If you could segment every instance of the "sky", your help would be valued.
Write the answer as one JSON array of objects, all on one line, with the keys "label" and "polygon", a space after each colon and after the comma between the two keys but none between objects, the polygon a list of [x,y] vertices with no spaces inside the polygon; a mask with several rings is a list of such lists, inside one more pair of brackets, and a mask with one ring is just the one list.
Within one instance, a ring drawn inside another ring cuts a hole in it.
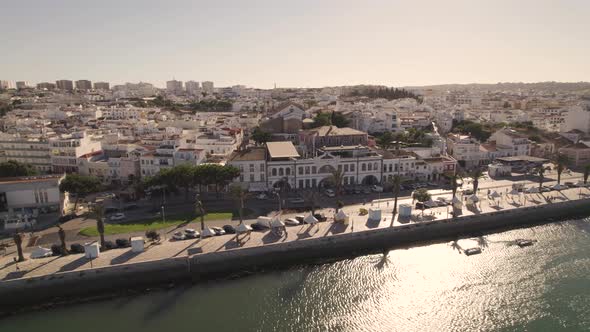
[{"label": "sky", "polygon": [[99,1],[41,0],[18,1],[0,0],[0,79],[35,83],[60,79],[106,81],[115,84],[144,81],[163,87],[168,79],[214,81],[216,86],[244,85],[261,88],[282,87],[316,87],[361,84],[381,84],[391,86],[427,85],[453,83],[479,83],[561,81],[573,82],[590,80],[590,0],[363,0],[231,1],[227,0],[201,1],[103,0]]}]

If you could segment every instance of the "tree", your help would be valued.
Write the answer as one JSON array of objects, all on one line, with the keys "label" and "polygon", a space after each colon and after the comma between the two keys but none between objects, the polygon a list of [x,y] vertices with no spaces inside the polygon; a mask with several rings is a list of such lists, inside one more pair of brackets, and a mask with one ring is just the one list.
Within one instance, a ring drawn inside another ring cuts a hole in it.
[{"label": "tree", "polygon": [[400,192],[401,180],[401,176],[397,175],[393,175],[393,185],[394,201],[394,205],[393,209],[392,218],[390,226],[393,227],[394,220],[397,213],[398,197]]},{"label": "tree", "polygon": [[204,206],[200,198],[200,195],[197,195],[196,199],[195,208],[198,215],[200,216],[201,230],[202,232],[205,228],[205,221],[204,223],[205,211]]},{"label": "tree", "polygon": [[330,120],[331,124],[339,128],[347,127],[349,125],[349,121],[343,114],[338,112],[332,111],[331,118]]},{"label": "tree", "polygon": [[13,240],[17,248],[18,260],[18,262],[22,262],[25,261],[25,258],[24,258],[22,246],[23,238],[24,237],[22,233],[21,233],[18,232],[13,235]]},{"label": "tree", "polygon": [[539,180],[539,191],[541,191],[544,179],[544,175],[545,171],[546,170],[544,166],[540,165],[541,166],[535,167],[532,171],[532,173],[538,176]]},{"label": "tree", "polygon": [[92,205],[90,213],[92,217],[96,220],[97,228],[97,230],[100,236],[100,243],[102,250],[106,249],[105,242],[104,234],[105,230],[104,223],[104,208],[102,204],[102,202],[96,202]]},{"label": "tree", "polygon": [[38,171],[31,166],[31,165],[12,160],[6,162],[0,163],[0,177],[12,177],[31,176],[38,175]]},{"label": "tree", "polygon": [[328,177],[328,182],[334,186],[336,197],[339,197],[340,194],[342,189],[343,184],[344,174],[342,170],[333,169],[329,178]]},{"label": "tree", "polygon": [[313,129],[314,128],[325,126],[328,126],[332,124],[331,119],[331,115],[328,113],[319,112],[313,120],[314,121],[312,125]]},{"label": "tree", "polygon": [[565,155],[558,153],[555,157],[554,161],[552,162],[555,164],[557,173],[558,174],[557,183],[560,184],[561,179],[561,175],[567,168],[568,162],[569,164],[569,159]]},{"label": "tree", "polygon": [[454,174],[450,176],[448,176],[449,181],[450,179],[452,190],[452,198],[453,200],[456,196],[457,191],[459,186],[459,183],[458,182],[463,178],[458,174]]},{"label": "tree", "polygon": [[424,188],[420,188],[420,189],[415,190],[412,195],[412,198],[417,201],[422,203],[422,216],[424,213],[424,204],[425,202],[430,200],[431,196],[428,191]]},{"label": "tree", "polygon": [[584,184],[588,184],[587,183],[590,173],[590,165],[586,165],[584,168],[583,176]]},{"label": "tree", "polygon": [[377,143],[382,149],[387,150],[392,147],[394,138],[394,135],[390,132],[388,131],[384,133],[377,139]]},{"label": "tree", "polygon": [[95,177],[75,174],[69,174],[60,182],[59,187],[60,192],[67,192],[71,194],[75,195],[74,212],[76,209],[78,202],[81,197],[91,193],[100,191],[102,187],[99,179]]},{"label": "tree", "polygon": [[176,166],[171,169],[171,177],[173,182],[175,186],[183,188],[185,193],[185,201],[188,201],[189,197],[189,191],[194,185],[194,177],[193,172],[194,174],[195,167],[188,164],[183,164]]},{"label": "tree", "polygon": [[470,174],[470,175],[473,179],[473,190],[474,194],[477,194],[477,192],[479,185],[479,177],[480,179],[483,175],[483,171],[478,167],[479,168],[475,168]]},{"label": "tree", "polygon": [[315,207],[316,205],[319,200],[319,193],[317,190],[309,189],[311,190],[306,190],[302,192],[302,196],[305,201],[307,206],[310,206],[311,212],[313,216],[315,213]]},{"label": "tree", "polygon": [[262,130],[260,127],[256,127],[253,131],[251,135],[251,139],[254,140],[256,146],[263,145],[267,143],[271,138],[271,134]]},{"label": "tree", "polygon": [[240,219],[240,224],[244,223],[243,222],[243,216],[244,202],[248,195],[248,192],[242,188],[239,184],[235,184],[231,186],[230,187],[230,194],[232,198],[234,198],[238,206],[239,217]]},{"label": "tree", "polygon": [[59,230],[58,233],[60,240],[61,254],[64,255],[68,255],[69,253],[67,249],[66,243],[65,238],[66,240],[66,234],[61,225],[58,225]]}]

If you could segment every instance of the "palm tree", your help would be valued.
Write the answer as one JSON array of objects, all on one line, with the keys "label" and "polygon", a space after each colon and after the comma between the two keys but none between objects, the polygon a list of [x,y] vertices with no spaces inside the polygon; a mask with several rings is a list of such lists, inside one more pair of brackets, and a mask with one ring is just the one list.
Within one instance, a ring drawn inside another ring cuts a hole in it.
[{"label": "palm tree", "polygon": [[394,204],[391,222],[390,227],[393,227],[394,220],[397,213],[398,198],[400,191],[401,181],[401,177],[398,175],[394,175],[393,178],[393,186],[394,200]]},{"label": "palm tree", "polygon": [[590,173],[590,165],[586,165],[584,168],[583,176],[584,184],[588,184],[587,183]]},{"label": "palm tree", "polygon": [[344,174],[342,170],[333,169],[330,176],[328,180],[330,184],[334,185],[336,197],[339,197],[342,187],[343,184]]},{"label": "palm tree", "polygon": [[431,196],[425,188],[421,188],[416,190],[412,193],[412,198],[417,201],[422,203],[422,217],[424,214],[424,202],[431,200]]},{"label": "palm tree", "polygon": [[205,226],[204,219],[205,211],[204,206],[200,198],[200,195],[197,194],[196,199],[195,207],[198,214],[200,214],[201,230],[202,232],[205,228]]},{"label": "palm tree", "polygon": [[240,224],[244,223],[243,222],[243,217],[244,201],[247,197],[248,196],[248,192],[243,189],[240,185],[236,184],[230,187],[230,194],[236,201],[238,205],[239,212]]},{"label": "palm tree", "polygon": [[97,226],[97,230],[100,236],[100,242],[101,248],[106,248],[105,245],[105,241],[104,234],[105,230],[104,225],[104,208],[102,204],[102,202],[95,202],[95,203],[92,207],[91,214],[96,220]]},{"label": "palm tree", "polygon": [[319,199],[319,195],[318,191],[311,189],[312,190],[307,190],[303,192],[302,191],[302,196],[305,201],[306,201],[306,205],[310,206],[312,215],[316,214],[315,213],[315,206]]},{"label": "palm tree", "polygon": [[557,183],[560,184],[561,178],[561,174],[562,174],[564,170],[566,170],[569,160],[565,155],[558,153],[555,158],[556,159],[552,162],[556,165],[557,175],[558,173]]},{"label": "palm tree", "polygon": [[58,233],[60,239],[61,247],[61,254],[64,255],[68,255],[69,253],[67,249],[66,243],[65,238],[66,240],[66,234],[61,225],[58,225],[59,230]]},{"label": "palm tree", "polygon": [[452,191],[452,199],[454,200],[456,196],[457,191],[459,186],[458,181],[460,181],[462,179],[461,175],[457,174],[454,174],[450,176],[447,178],[451,181]]},{"label": "palm tree", "polygon": [[539,166],[534,168],[533,170],[533,174],[537,175],[539,179],[539,191],[541,191],[544,179],[544,175],[546,168],[541,165]]},{"label": "palm tree", "polygon": [[477,192],[479,185],[479,177],[480,179],[483,175],[483,171],[478,167],[479,168],[475,168],[470,174],[473,179],[473,190],[474,194],[477,194]]},{"label": "palm tree", "polygon": [[22,233],[21,233],[18,232],[13,235],[13,240],[17,248],[18,258],[18,262],[22,262],[25,261],[25,258],[24,258],[22,246],[23,238],[24,237]]}]

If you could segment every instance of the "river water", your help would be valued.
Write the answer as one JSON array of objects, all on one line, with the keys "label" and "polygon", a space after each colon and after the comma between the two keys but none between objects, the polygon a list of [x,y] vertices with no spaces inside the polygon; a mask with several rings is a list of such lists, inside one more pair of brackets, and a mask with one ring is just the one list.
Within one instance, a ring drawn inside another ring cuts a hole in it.
[{"label": "river water", "polygon": [[[323,265],[294,267],[288,270],[266,272],[234,280],[215,281],[128,297],[17,315],[0,320],[0,331],[101,331],[345,331],[590,331],[590,218],[586,218],[494,234],[483,237],[392,251],[385,255],[370,255]],[[471,256],[462,255],[459,250],[476,246],[483,248],[482,254]],[[538,240],[533,246],[521,248],[514,243],[519,238]]]}]

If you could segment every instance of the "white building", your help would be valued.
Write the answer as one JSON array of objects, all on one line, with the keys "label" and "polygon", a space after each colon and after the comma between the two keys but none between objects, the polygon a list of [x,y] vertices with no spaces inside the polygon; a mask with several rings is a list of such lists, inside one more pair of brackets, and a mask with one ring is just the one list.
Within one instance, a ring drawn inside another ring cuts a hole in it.
[{"label": "white building", "polygon": [[203,83],[202,81],[202,86],[203,92],[207,93],[208,94],[212,94],[214,91],[214,83],[210,81],[204,81]]},{"label": "white building", "polygon": [[41,173],[47,173],[51,172],[51,159],[49,146],[49,142],[45,139],[41,137],[23,137],[8,135],[0,135],[0,154],[4,153],[2,159],[6,160],[13,160],[21,163],[25,163],[31,165]]},{"label": "white building", "polygon": [[512,152],[507,156],[521,156],[530,155],[531,151],[531,141],[529,141],[527,136],[519,133],[512,129],[508,128],[504,128],[499,130],[492,134],[488,140],[488,142],[495,142],[497,148],[510,151]]},{"label": "white building", "polygon": [[185,81],[185,86],[186,90],[189,95],[196,96],[200,94],[200,86],[199,82],[193,81],[187,81],[186,83]]},{"label": "white building", "polygon": [[41,176],[4,179],[0,180],[0,222],[4,224],[4,229],[18,229],[26,226],[31,226],[30,220],[39,216],[40,214],[61,211],[61,196],[59,190],[59,184],[64,175],[53,175],[51,176]]},{"label": "white building", "polygon": [[561,128],[561,132],[567,132],[576,129],[588,134],[590,131],[590,110],[587,110],[581,107],[576,107],[576,108],[569,110],[565,116],[563,125]]},{"label": "white building", "polygon": [[447,150],[448,154],[458,161],[461,166],[468,169],[474,167],[481,165],[482,157],[482,153],[480,150],[480,142],[476,139],[468,135],[457,134],[449,133],[447,136]]},{"label": "white building", "polygon": [[54,137],[49,139],[49,144],[51,156],[52,171],[55,173],[74,172],[78,172],[78,162],[77,158],[87,154],[101,150],[101,143],[93,140],[84,131],[70,134]]},{"label": "white building", "polygon": [[183,83],[182,81],[172,80],[166,82],[166,89],[168,93],[174,94],[178,94],[182,93],[183,89]]}]

